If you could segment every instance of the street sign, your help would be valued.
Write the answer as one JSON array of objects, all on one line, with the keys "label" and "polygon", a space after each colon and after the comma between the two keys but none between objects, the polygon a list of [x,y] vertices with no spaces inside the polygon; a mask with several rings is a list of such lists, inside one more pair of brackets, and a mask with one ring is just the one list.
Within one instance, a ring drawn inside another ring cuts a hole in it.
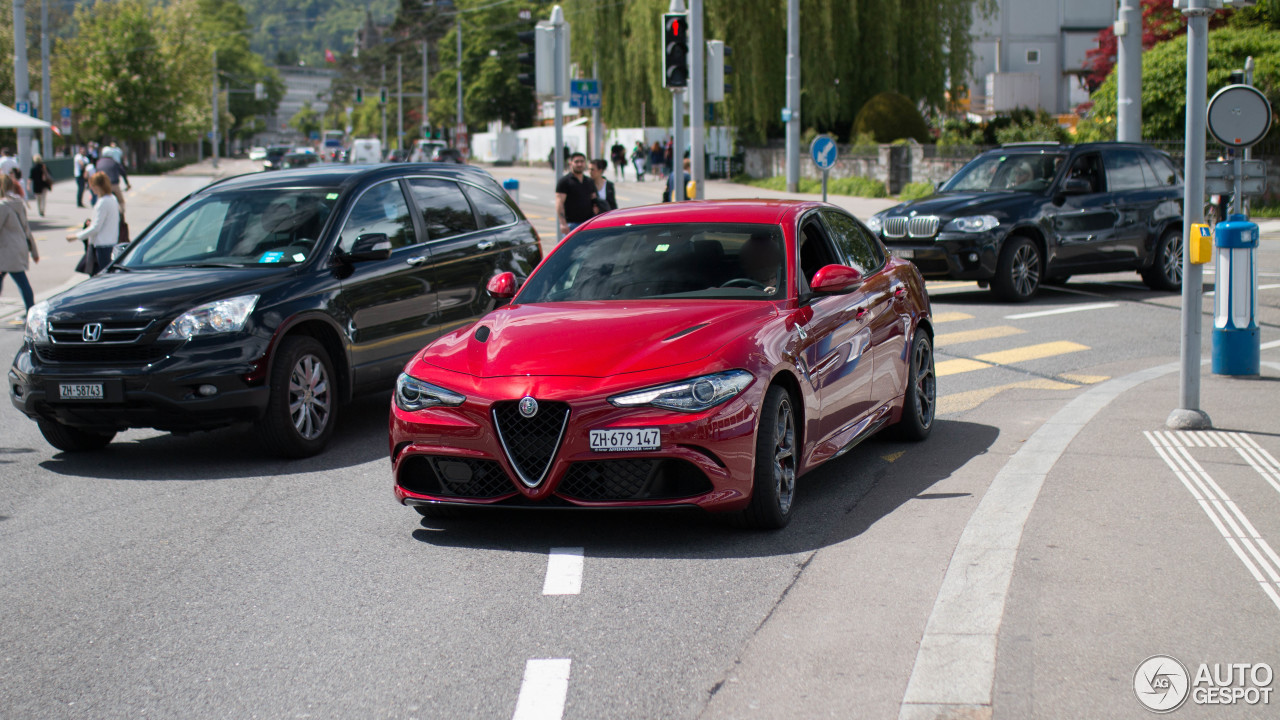
[{"label": "street sign", "polygon": [[829,136],[821,135],[813,139],[810,150],[810,154],[818,168],[825,172],[835,165],[838,155],[838,150],[835,141]]},{"label": "street sign", "polygon": [[781,121],[784,123],[789,123],[792,118],[792,112],[790,108],[783,107],[781,111]]},{"label": "street sign", "polygon": [[1254,145],[1265,136],[1271,125],[1271,109],[1266,97],[1262,92],[1249,85],[1238,84],[1228,86],[1218,91],[1209,102],[1207,114],[1208,129],[1215,139],[1230,147],[1248,147]]},{"label": "street sign", "polygon": [[576,79],[570,81],[570,108],[599,109],[601,105],[601,97],[598,79]]},{"label": "street sign", "polygon": [[69,135],[72,131],[72,125],[70,117],[64,117],[60,119],[60,131],[64,136]]},{"label": "street sign", "polygon": [[[1234,193],[1234,161],[1211,161],[1205,163],[1205,195],[1225,195]],[[1265,193],[1267,179],[1265,161],[1259,160],[1242,161],[1241,192],[1245,195],[1261,195]]]},{"label": "street sign", "polygon": [[72,115],[71,108],[67,107],[63,107],[60,111],[60,117],[63,118],[70,119]]},{"label": "street sign", "polygon": [[15,109],[16,111],[25,115],[29,115],[31,111],[31,104],[27,101],[17,101],[15,104]]}]

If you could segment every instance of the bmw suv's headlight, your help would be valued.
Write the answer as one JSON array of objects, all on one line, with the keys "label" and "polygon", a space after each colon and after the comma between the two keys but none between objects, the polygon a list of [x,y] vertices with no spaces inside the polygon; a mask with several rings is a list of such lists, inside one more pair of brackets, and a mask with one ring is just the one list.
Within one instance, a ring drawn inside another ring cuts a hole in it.
[{"label": "bmw suv's headlight", "polygon": [[50,304],[46,301],[41,301],[31,307],[27,314],[24,332],[25,339],[37,342],[49,342],[47,319]]},{"label": "bmw suv's headlight", "polygon": [[874,233],[878,234],[882,231],[883,225],[883,219],[878,215],[874,215],[866,219],[865,224],[869,230],[870,230]]},{"label": "bmw suv's headlight", "polygon": [[619,407],[649,406],[685,412],[699,412],[727,401],[742,392],[753,380],[753,374],[742,370],[732,370],[615,396],[609,398],[610,403]]},{"label": "bmw suv's headlight", "polygon": [[259,299],[259,295],[247,295],[222,300],[202,305],[187,311],[171,322],[161,334],[158,340],[185,340],[195,336],[238,331],[242,330],[247,319]]},{"label": "bmw suv's headlight", "polygon": [[953,232],[974,233],[985,232],[995,228],[999,225],[999,221],[996,217],[989,215],[958,217],[952,220],[943,228],[943,232]]},{"label": "bmw suv's headlight", "polygon": [[411,412],[437,406],[459,406],[467,399],[462,395],[423,381],[402,372],[397,379],[394,396],[394,402],[400,409]]}]

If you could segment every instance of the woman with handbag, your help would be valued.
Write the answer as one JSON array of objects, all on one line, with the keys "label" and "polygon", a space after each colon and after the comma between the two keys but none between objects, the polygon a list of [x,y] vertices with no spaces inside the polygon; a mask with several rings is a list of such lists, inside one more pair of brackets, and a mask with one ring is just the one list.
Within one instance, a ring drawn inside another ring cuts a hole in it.
[{"label": "woman with handbag", "polygon": [[32,191],[36,198],[38,211],[41,217],[45,216],[47,196],[53,185],[53,180],[47,166],[44,162],[41,155],[37,154],[33,158],[33,163],[31,167],[31,177]]},{"label": "woman with handbag", "polygon": [[593,208],[593,215],[598,215],[609,211],[617,207],[614,184],[608,180],[606,174],[608,166],[608,161],[601,159],[594,159],[591,164],[590,178],[596,191],[592,198]]},{"label": "woman with handbag", "polygon": [[[28,257],[39,263],[39,254],[35,239],[32,235],[27,220],[25,203],[16,194],[15,182],[11,176],[3,174],[0,178],[0,289],[5,275],[12,276],[22,297],[25,308],[29,311],[34,302],[34,295],[26,273],[29,266]],[[22,324],[26,320],[17,317],[12,324]]]},{"label": "woman with handbag", "polygon": [[86,256],[86,271],[92,275],[101,271],[111,260],[112,249],[117,244],[122,220],[118,202],[112,193],[110,180],[105,172],[98,171],[89,180],[90,189],[98,196],[98,201],[93,207],[93,213],[87,226],[81,231],[68,234],[66,238],[69,242],[84,239],[89,241]]}]

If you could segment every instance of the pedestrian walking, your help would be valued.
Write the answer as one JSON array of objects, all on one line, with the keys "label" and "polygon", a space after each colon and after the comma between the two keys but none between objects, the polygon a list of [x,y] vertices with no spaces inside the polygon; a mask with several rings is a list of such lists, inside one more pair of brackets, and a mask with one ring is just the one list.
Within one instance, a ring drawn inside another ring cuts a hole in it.
[{"label": "pedestrian walking", "polygon": [[31,167],[31,178],[32,192],[37,201],[38,212],[41,217],[45,216],[47,196],[53,185],[53,179],[41,155],[33,155],[33,163]]},{"label": "pedestrian walking", "polygon": [[0,174],[5,175],[11,175],[12,171],[19,168],[19,163],[17,158],[13,156],[13,151],[8,147],[2,147],[0,150]]},{"label": "pedestrian walking", "polygon": [[658,141],[654,141],[650,150],[649,157],[650,168],[652,172],[660,178],[665,176],[663,164],[664,156],[663,148]]},{"label": "pedestrian walking", "polygon": [[85,188],[86,188],[88,179],[94,171],[92,164],[83,146],[77,146],[73,161],[73,177],[76,183],[77,188],[76,193],[76,207],[84,207],[82,201]]},{"label": "pedestrian walking", "polygon": [[122,165],[124,164],[124,154],[122,150],[118,145],[116,141],[112,141],[108,146],[102,150],[102,155],[113,159],[118,163]]},{"label": "pedestrian walking", "polygon": [[[662,198],[663,203],[675,200],[674,183],[677,177],[677,173],[673,172],[668,175]],[[687,157],[683,159],[683,181],[685,185],[686,193],[686,199],[688,199],[688,189],[691,179],[690,169],[691,165],[691,160]]]},{"label": "pedestrian walking", "polygon": [[644,182],[645,168],[648,154],[644,146],[642,141],[637,140],[631,154],[631,159],[638,181]]},{"label": "pedestrian walking", "polygon": [[585,154],[578,152],[573,152],[569,160],[570,172],[558,180],[556,187],[556,210],[560,232],[567,233],[594,215],[594,198],[596,194],[595,186],[585,174],[587,164]]},{"label": "pedestrian walking", "polygon": [[96,274],[110,262],[112,249],[118,242],[122,215],[117,198],[112,191],[110,179],[105,172],[99,171],[90,178],[90,188],[99,196],[88,225],[81,231],[69,233],[65,238],[70,242],[78,240],[87,240],[89,244],[86,256],[87,263],[86,270],[90,275]]},{"label": "pedestrian walking", "polygon": [[593,214],[601,214],[617,208],[614,185],[606,176],[609,163],[603,159],[596,159],[592,161],[590,178],[596,193],[593,198]]},{"label": "pedestrian walking", "polygon": [[[19,290],[26,312],[34,305],[34,294],[26,274],[29,264],[28,257],[36,262],[40,259],[36,242],[30,230],[24,201],[16,195],[14,181],[10,175],[4,173],[0,178],[0,290],[5,275],[12,276]],[[25,319],[15,319],[14,324],[23,324]]]},{"label": "pedestrian walking", "polygon": [[105,153],[95,162],[96,173],[102,173],[106,175],[110,183],[109,192],[115,196],[118,202],[120,213],[123,214],[125,209],[125,199],[120,187],[122,180],[126,190],[132,190],[124,166],[113,157]]},{"label": "pedestrian walking", "polygon": [[619,142],[615,142],[611,148],[611,159],[613,163],[615,172],[615,178],[620,181],[625,180],[625,173],[624,168],[627,162],[627,154],[625,146]]}]

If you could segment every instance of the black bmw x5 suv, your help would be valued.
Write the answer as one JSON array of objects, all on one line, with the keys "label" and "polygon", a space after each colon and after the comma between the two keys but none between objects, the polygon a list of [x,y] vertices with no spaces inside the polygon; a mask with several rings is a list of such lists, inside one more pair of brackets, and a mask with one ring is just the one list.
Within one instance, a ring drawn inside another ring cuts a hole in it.
[{"label": "black bmw x5 suv", "polygon": [[1169,156],[1145,145],[1133,143],[1094,143],[1066,146],[1055,143],[1018,143],[987,151],[965,165],[931,197],[898,205],[871,217],[867,224],[895,255],[912,260],[925,277],[976,280],[991,287],[1002,300],[1028,301],[1044,282],[1063,282],[1071,275],[1136,270],[1152,289],[1175,291],[1181,288],[1183,192],[1181,176]]},{"label": "black bmw x5 suv", "polygon": [[171,208],[128,247],[104,272],[36,306],[28,313],[24,342],[9,372],[11,401],[38,424],[47,441],[61,450],[78,451],[102,448],[121,430],[138,426],[185,433],[252,421],[270,450],[291,458],[319,453],[333,433],[340,404],[361,391],[391,387],[406,361],[431,339],[494,308],[485,286],[491,277],[508,270],[524,278],[541,259],[538,235],[496,181],[483,170],[459,165],[403,164],[392,166],[329,166],[241,176],[209,185]]}]

